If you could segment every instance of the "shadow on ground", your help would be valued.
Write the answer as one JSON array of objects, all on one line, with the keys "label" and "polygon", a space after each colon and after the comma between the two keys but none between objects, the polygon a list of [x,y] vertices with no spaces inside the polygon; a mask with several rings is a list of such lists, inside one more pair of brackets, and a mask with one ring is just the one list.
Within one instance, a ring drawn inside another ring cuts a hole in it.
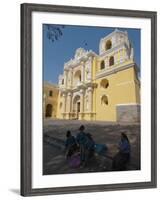
[{"label": "shadow on ground", "polygon": [[119,141],[120,137],[120,132],[125,131],[130,140],[131,146],[131,158],[130,162],[127,167],[127,170],[140,170],[140,124],[121,124],[110,122],[98,122],[70,120],[44,120],[44,127],[43,132],[44,136],[43,143],[43,175],[55,174],[78,173],[95,172],[112,171],[112,161],[106,157],[98,155],[96,155],[90,160],[85,168],[70,168],[65,158],[64,144],[66,137],[66,131],[70,130],[75,137],[78,133],[78,129],[81,124],[85,125],[86,132],[91,133],[96,143],[106,144],[108,148],[108,156],[113,157],[117,152],[117,145]]}]

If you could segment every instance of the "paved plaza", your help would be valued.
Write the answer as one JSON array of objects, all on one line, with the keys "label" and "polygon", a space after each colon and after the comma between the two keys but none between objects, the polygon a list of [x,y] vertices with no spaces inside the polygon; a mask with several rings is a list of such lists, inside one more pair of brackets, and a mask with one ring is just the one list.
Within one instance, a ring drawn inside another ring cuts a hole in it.
[{"label": "paved plaza", "polygon": [[88,121],[68,120],[57,120],[46,119],[44,122],[44,127],[43,132],[44,136],[43,143],[43,175],[54,174],[77,173],[95,172],[112,171],[111,163],[112,165],[112,160],[106,157],[98,155],[95,155],[93,159],[92,158],[85,168],[70,168],[65,158],[64,144],[66,137],[66,131],[70,130],[75,137],[78,132],[79,127],[83,124],[87,133],[91,133],[95,142],[99,144],[106,144],[108,148],[107,156],[112,157],[116,154],[118,150],[117,146],[120,139],[120,132],[125,131],[130,141],[131,145],[131,158],[130,162],[127,167],[127,170],[140,170],[140,124],[120,124],[113,122]]}]

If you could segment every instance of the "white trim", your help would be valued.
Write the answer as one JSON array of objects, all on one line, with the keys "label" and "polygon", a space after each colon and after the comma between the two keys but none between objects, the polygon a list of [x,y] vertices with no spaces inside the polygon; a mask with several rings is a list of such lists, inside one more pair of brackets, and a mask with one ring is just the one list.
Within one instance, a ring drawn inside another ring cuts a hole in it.
[{"label": "white trim", "polygon": [[117,52],[121,50],[125,47],[126,49],[126,43],[125,42],[121,42],[121,43],[105,51],[98,56],[102,58],[103,58],[107,56],[111,56]]},{"label": "white trim", "polygon": [[133,61],[132,63],[124,65],[117,67],[114,65],[115,66],[111,69],[108,69],[108,72],[107,70],[102,72],[100,72],[97,74],[96,75],[96,79],[100,78],[104,78],[102,77],[113,74],[119,71],[127,69],[136,65],[135,64]]},{"label": "white trim", "polygon": [[109,39],[114,35],[117,33],[121,33],[122,34],[127,35],[127,32],[123,31],[120,30],[116,28],[114,31],[103,38],[101,38],[101,41],[105,41]]},{"label": "white trim", "polygon": [[130,103],[126,104],[118,104],[115,106],[123,106],[136,105],[140,106],[140,104],[138,103]]}]

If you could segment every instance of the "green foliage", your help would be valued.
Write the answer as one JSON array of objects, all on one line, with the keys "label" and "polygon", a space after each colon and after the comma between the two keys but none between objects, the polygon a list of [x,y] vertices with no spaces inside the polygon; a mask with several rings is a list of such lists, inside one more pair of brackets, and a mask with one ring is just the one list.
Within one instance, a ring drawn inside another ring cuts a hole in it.
[{"label": "green foliage", "polygon": [[63,29],[66,27],[63,25],[53,25],[47,24],[45,25],[46,27],[47,32],[46,30],[46,32],[47,38],[53,42],[54,42],[60,38],[63,34]]}]

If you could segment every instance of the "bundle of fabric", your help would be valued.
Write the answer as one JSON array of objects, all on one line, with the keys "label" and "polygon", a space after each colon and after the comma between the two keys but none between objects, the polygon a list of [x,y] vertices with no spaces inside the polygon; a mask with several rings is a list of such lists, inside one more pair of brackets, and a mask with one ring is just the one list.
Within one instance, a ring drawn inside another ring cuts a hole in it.
[{"label": "bundle of fabric", "polygon": [[76,153],[74,154],[69,158],[68,159],[69,166],[72,168],[76,168],[80,166],[81,162],[80,157],[80,153]]},{"label": "bundle of fabric", "polygon": [[106,144],[95,144],[94,149],[97,154],[102,155],[106,155],[108,150],[108,148]]}]

